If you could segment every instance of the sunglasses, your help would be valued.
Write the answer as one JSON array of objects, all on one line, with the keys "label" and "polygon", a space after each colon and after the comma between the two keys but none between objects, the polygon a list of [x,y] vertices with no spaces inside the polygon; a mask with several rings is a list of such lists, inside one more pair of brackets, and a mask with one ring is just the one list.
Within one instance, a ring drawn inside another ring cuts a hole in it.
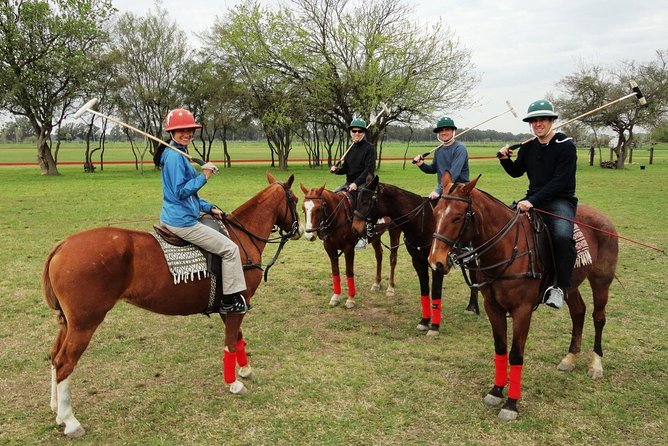
[{"label": "sunglasses", "polygon": [[357,130],[353,129],[352,131],[351,129],[351,133],[356,133],[354,134],[361,133],[365,133],[365,131],[363,130]]}]

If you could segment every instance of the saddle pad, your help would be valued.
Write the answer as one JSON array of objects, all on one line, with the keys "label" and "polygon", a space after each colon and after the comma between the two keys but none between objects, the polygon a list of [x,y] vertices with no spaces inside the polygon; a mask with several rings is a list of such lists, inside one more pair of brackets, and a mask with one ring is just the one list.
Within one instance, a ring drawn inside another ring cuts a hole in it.
[{"label": "saddle pad", "polygon": [[151,234],[156,238],[164,254],[169,270],[173,276],[175,285],[182,281],[186,284],[188,280],[200,279],[208,276],[207,263],[203,253],[196,246],[191,244],[181,247],[172,245],[164,241],[165,240],[155,232]]},{"label": "saddle pad", "polygon": [[588,244],[579,226],[575,222],[574,227],[574,232],[573,237],[575,242],[576,252],[576,259],[575,263],[574,268],[582,267],[583,266],[592,264],[592,259],[589,250]]}]

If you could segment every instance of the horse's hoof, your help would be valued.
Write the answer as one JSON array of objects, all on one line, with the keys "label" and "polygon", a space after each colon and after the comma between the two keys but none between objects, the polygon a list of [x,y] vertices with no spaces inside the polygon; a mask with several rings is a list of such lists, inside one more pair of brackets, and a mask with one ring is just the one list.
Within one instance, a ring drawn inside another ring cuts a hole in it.
[{"label": "horse's hoof", "polygon": [[416,327],[417,330],[420,331],[428,331],[429,329],[429,325],[424,324],[420,323],[418,323]]},{"label": "horse's hoof", "polygon": [[389,297],[394,297],[395,295],[395,291],[394,287],[388,287],[386,291],[386,296]]},{"label": "horse's hoof", "polygon": [[236,380],[230,385],[229,389],[230,393],[237,395],[241,395],[245,394],[249,391],[248,390],[242,382],[238,380]]},{"label": "horse's hoof", "polygon": [[369,289],[373,292],[376,292],[380,290],[380,284],[378,284],[374,283],[371,287],[371,289]]},{"label": "horse's hoof", "polygon": [[557,367],[557,370],[564,372],[572,372],[575,368],[575,364],[565,361],[567,360],[562,360]]},{"label": "horse's hoof", "polygon": [[505,399],[488,393],[483,399],[483,401],[486,405],[491,406],[497,406],[503,403]]},{"label": "horse's hoof", "polygon": [[238,374],[241,378],[247,379],[251,379],[253,376],[253,371],[251,367],[250,366],[246,366],[244,367],[240,367]]},{"label": "horse's hoof", "polygon": [[348,299],[345,303],[345,308],[350,309],[354,308],[355,306],[355,301],[350,299]]},{"label": "horse's hoof", "polygon": [[64,432],[64,434],[69,438],[78,438],[82,437],[85,433],[85,429],[79,424],[79,425],[75,427],[75,428],[68,432],[67,428]]},{"label": "horse's hoof", "polygon": [[602,369],[598,369],[590,368],[588,371],[588,376],[593,379],[602,379],[603,377],[603,371]]},{"label": "horse's hoof", "polygon": [[519,415],[517,411],[510,410],[504,408],[499,412],[498,417],[500,420],[507,421],[513,421],[517,419]]},{"label": "horse's hoof", "polygon": [[429,329],[426,334],[426,336],[433,337],[434,337],[439,335],[439,330],[437,330]]},{"label": "horse's hoof", "polygon": [[330,300],[329,303],[330,306],[336,306],[340,304],[340,297],[337,295],[333,295]]}]

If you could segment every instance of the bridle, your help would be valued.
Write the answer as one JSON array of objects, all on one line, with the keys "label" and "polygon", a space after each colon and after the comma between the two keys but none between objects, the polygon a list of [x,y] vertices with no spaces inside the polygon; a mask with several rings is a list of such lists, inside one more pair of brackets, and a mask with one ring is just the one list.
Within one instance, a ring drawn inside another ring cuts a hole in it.
[{"label": "bridle", "polygon": [[[453,240],[435,232],[432,237],[450,246],[451,251],[448,255],[448,260],[451,264],[460,266],[469,287],[473,289],[477,289],[501,279],[505,280],[523,278],[539,278],[543,276],[536,271],[532,260],[530,264],[530,271],[521,274],[503,275],[516,259],[525,255],[533,256],[533,251],[529,249],[520,253],[517,248],[520,235],[520,227],[517,223],[521,214],[520,209],[516,209],[511,219],[493,236],[477,247],[464,246],[463,238],[475,221],[475,213],[473,209],[471,199],[446,194],[441,195],[440,199],[467,202],[467,208],[463,222],[458,232],[457,237]],[[510,232],[514,226],[516,229],[512,252],[509,258],[493,264],[482,267],[475,266],[483,255],[493,248]],[[488,280],[473,284],[464,270],[482,273]],[[490,275],[487,271],[502,267],[496,274]]]},{"label": "bridle", "polygon": [[304,230],[308,233],[317,232],[321,234],[326,234],[334,232],[339,227],[346,223],[348,223],[353,220],[347,214],[345,222],[335,226],[336,218],[342,207],[344,207],[348,197],[344,197],[336,206],[330,215],[326,199],[322,196],[305,196],[305,200],[310,200],[314,201],[317,200],[321,202],[322,216],[320,223],[317,227]]}]

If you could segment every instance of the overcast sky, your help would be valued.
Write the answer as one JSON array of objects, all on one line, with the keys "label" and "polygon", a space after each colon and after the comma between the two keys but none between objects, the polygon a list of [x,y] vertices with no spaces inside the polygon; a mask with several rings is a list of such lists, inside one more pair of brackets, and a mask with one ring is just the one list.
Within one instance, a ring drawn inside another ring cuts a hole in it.
[{"label": "overcast sky", "polygon": [[[481,126],[501,131],[528,132],[528,125],[520,121],[529,103],[556,89],[555,84],[563,77],[576,71],[580,65],[597,64],[608,67],[618,67],[622,61],[648,62],[655,59],[655,51],[661,49],[668,50],[668,3],[664,0],[644,0],[637,2],[614,0],[567,0],[557,1],[535,0],[414,0],[413,20],[426,22],[440,18],[452,29],[462,45],[470,50],[482,80],[474,93],[481,105],[471,110],[443,110],[441,114],[453,117],[458,127],[474,126],[507,109],[506,100],[510,102],[519,115],[518,119],[507,113]],[[240,2],[233,0],[162,0],[161,5],[170,12],[170,16],[196,43],[193,33],[208,30],[217,16],[223,17],[226,11]],[[117,9],[142,15],[154,7],[154,0],[111,0]],[[277,0],[260,0],[262,4],[276,4]]]}]

